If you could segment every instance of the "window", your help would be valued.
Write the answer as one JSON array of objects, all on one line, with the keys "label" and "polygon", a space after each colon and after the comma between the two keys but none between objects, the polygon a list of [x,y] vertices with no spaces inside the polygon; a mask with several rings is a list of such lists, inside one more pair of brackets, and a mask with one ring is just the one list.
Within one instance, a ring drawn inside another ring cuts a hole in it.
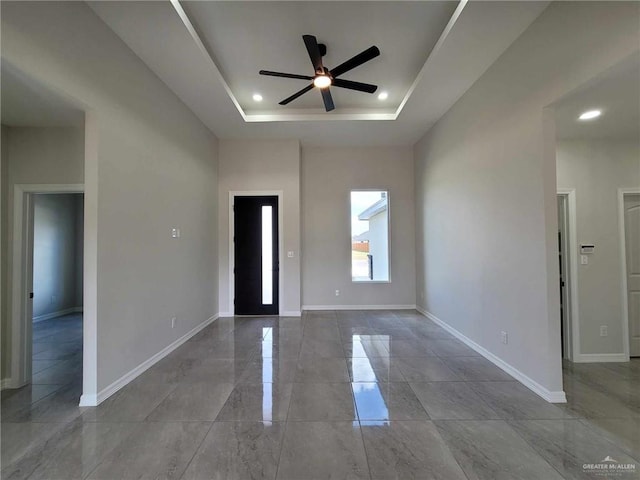
[{"label": "window", "polygon": [[273,232],[272,214],[273,207],[270,205],[264,205],[261,210],[262,216],[262,305],[273,305]]},{"label": "window", "polygon": [[387,191],[375,190],[351,191],[351,266],[353,282],[389,282],[389,200]]}]

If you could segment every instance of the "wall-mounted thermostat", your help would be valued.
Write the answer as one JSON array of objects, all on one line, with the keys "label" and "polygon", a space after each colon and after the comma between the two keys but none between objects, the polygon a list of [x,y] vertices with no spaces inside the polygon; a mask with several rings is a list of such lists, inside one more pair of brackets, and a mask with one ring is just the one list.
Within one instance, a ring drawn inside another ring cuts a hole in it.
[{"label": "wall-mounted thermostat", "polygon": [[582,244],[581,247],[581,254],[593,254],[595,249],[595,246],[592,244]]}]

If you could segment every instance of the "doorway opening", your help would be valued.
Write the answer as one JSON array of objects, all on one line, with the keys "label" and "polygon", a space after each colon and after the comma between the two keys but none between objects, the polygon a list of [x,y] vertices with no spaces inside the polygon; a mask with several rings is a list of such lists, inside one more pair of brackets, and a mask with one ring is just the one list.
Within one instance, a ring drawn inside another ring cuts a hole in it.
[{"label": "doorway opening", "polygon": [[[562,319],[562,358],[575,363],[603,364],[608,363],[627,364],[619,368],[638,368],[633,365],[628,365],[632,330],[636,332],[640,344],[640,327],[633,318],[635,310],[640,310],[639,295],[634,284],[640,277],[640,265],[629,259],[639,254],[629,251],[629,246],[640,242],[633,230],[626,229],[625,224],[640,223],[640,205],[636,207],[628,203],[633,196],[628,194],[640,191],[638,155],[640,144],[638,134],[640,122],[636,106],[640,93],[638,78],[640,57],[635,53],[567,94],[553,103],[553,123],[554,143],[553,148],[558,199],[558,238],[560,285],[560,311]],[[565,373],[577,368],[565,361]],[[593,365],[593,371],[604,368]],[[566,334],[572,338],[567,342]]]},{"label": "doorway opening", "polygon": [[280,300],[280,277],[279,195],[232,195],[232,216],[233,221],[232,236],[233,299],[232,303],[234,315],[278,315]]},{"label": "doorway opening", "polygon": [[84,193],[31,193],[27,215],[29,236],[27,248],[28,266],[27,276],[29,299],[26,315],[27,320],[31,317],[31,378],[26,381],[39,388],[60,389],[72,383],[79,383],[82,377],[83,329],[83,279]]}]

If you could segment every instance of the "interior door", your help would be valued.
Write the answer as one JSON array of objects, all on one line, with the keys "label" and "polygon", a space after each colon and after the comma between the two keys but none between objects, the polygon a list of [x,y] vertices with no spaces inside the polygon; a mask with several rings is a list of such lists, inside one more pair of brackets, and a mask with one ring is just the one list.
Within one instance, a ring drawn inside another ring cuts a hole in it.
[{"label": "interior door", "polygon": [[640,194],[625,195],[624,200],[625,244],[626,251],[627,285],[628,313],[630,345],[630,356],[640,356]]},{"label": "interior door", "polygon": [[235,196],[234,201],[234,314],[239,315],[277,315],[279,311],[278,299],[279,295],[278,218],[278,196]]}]

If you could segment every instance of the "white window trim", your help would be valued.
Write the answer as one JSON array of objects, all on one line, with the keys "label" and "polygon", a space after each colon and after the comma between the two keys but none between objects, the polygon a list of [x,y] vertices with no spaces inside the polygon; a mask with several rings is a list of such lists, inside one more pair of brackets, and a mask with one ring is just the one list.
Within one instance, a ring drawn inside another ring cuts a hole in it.
[{"label": "white window trim", "polygon": [[353,278],[351,253],[349,254],[350,261],[349,276],[352,284],[359,285],[384,284],[388,284],[392,283],[392,273],[391,269],[392,265],[391,232],[391,211],[390,192],[388,188],[353,188],[349,190],[348,202],[349,208],[348,225],[350,252],[351,252],[352,236],[351,215],[351,193],[356,192],[386,192],[387,198],[387,247],[388,269],[388,280],[354,280]]}]

